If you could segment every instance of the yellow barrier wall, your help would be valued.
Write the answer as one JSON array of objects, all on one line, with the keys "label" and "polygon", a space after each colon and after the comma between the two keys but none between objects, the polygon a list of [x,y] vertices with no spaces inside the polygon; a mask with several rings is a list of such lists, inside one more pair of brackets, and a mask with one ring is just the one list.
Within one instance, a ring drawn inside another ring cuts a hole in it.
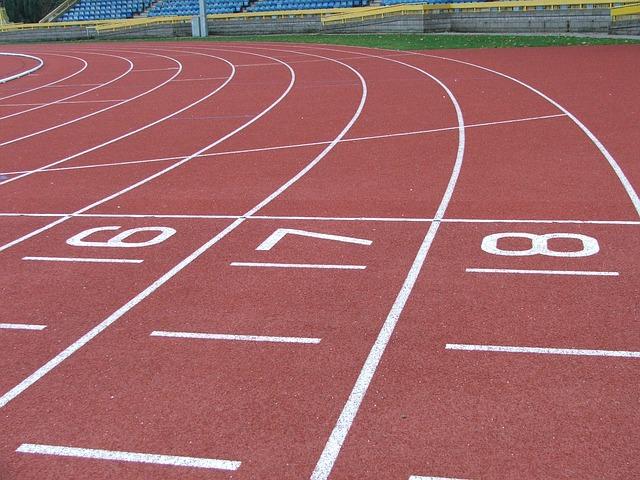
[{"label": "yellow barrier wall", "polygon": [[640,3],[632,4],[632,5],[616,7],[611,9],[611,16],[613,21],[631,19],[636,18],[640,18]]},{"label": "yellow barrier wall", "polygon": [[515,1],[501,1],[466,3],[432,4],[405,4],[374,8],[363,9],[342,14],[328,15],[322,18],[323,24],[340,23],[376,18],[381,18],[391,15],[405,15],[421,13],[456,11],[470,11],[474,12],[485,11],[517,11],[540,10],[554,10],[568,8],[611,8],[621,4],[635,4],[638,0],[517,0]]}]

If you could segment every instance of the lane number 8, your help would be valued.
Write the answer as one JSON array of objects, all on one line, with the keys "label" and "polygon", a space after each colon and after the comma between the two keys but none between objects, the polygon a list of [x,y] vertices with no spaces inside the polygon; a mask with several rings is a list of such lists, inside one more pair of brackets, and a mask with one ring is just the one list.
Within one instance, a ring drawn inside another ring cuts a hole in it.
[{"label": "lane number 8", "polygon": [[[536,234],[517,232],[506,232],[489,235],[484,238],[481,245],[482,250],[490,254],[508,256],[527,256],[540,255],[556,257],[584,257],[597,254],[600,250],[598,242],[595,238],[581,234],[567,233]],[[582,249],[575,251],[563,251],[553,250],[549,248],[549,239],[571,239],[580,241],[582,244]],[[522,238],[529,239],[531,243],[531,247],[525,250],[506,250],[498,247],[498,241],[505,238]]]}]

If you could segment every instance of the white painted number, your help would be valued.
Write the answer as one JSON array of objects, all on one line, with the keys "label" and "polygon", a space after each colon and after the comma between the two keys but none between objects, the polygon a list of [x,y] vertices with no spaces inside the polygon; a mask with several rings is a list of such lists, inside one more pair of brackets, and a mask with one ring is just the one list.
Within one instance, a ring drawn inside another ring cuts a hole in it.
[{"label": "white painted number", "polygon": [[[580,234],[570,233],[537,234],[514,232],[504,232],[486,236],[483,240],[481,246],[482,250],[490,254],[508,256],[525,256],[540,255],[556,257],[584,257],[594,255],[599,252],[599,246],[598,242],[595,238]],[[575,251],[563,251],[553,250],[549,248],[549,239],[570,239],[579,240],[582,244],[582,249]],[[525,250],[506,250],[498,247],[498,241],[504,238],[522,238],[529,239],[531,243],[531,247]]]},{"label": "white painted number", "polygon": [[255,250],[262,251],[269,251],[281,240],[288,234],[320,239],[363,245],[371,245],[372,241],[370,240],[329,234],[320,233],[294,229],[279,228],[259,245]]},{"label": "white painted number", "polygon": [[[91,241],[84,239],[98,232],[105,231],[116,231],[121,229],[121,226],[106,226],[102,227],[92,228],[79,233],[66,241],[67,244],[80,247],[106,247],[129,248],[147,247],[161,243],[176,233],[175,229],[168,227],[142,227],[130,229],[123,231],[106,241]],[[159,232],[154,238],[142,242],[124,241],[129,237],[140,232]]]}]

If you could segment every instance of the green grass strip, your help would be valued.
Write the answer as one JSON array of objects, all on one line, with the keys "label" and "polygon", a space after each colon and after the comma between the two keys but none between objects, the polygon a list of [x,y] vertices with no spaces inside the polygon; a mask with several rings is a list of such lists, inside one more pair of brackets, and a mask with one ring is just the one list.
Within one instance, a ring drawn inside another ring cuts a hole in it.
[{"label": "green grass strip", "polygon": [[211,36],[206,39],[212,41],[235,42],[272,42],[311,43],[371,47],[398,50],[462,49],[479,48],[536,47],[551,46],[639,44],[640,39],[633,39],[601,37],[587,37],[556,35],[498,35],[422,34],[360,34],[356,35],[340,34],[307,34],[303,35],[263,35],[241,36]]}]

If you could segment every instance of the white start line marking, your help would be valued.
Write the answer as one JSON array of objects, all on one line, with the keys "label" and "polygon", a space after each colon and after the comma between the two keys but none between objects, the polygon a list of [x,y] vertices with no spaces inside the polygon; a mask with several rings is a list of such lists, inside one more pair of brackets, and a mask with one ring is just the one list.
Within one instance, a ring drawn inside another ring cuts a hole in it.
[{"label": "white start line marking", "polygon": [[470,273],[519,274],[559,275],[590,276],[619,276],[619,272],[609,271],[580,271],[558,270],[546,270],[524,269],[502,269],[480,268],[467,268],[466,272]]},{"label": "white start line marking", "polygon": [[94,258],[58,257],[40,257],[28,256],[22,258],[23,260],[32,261],[66,262],[89,263],[129,263],[138,264],[143,263],[144,260],[138,259],[128,259],[106,258]]},{"label": "white start line marking", "polygon": [[475,351],[488,352],[517,353],[545,354],[550,355],[564,355],[587,356],[621,357],[634,358],[640,358],[640,352],[626,351],[602,350],[581,349],[559,348],[529,347],[506,346],[484,345],[458,344],[446,344],[445,349],[450,350]]},{"label": "white start line marking", "polygon": [[21,330],[25,330],[38,331],[46,329],[46,325],[27,324],[5,323],[0,323],[0,329]]},{"label": "white start line marking", "polygon": [[24,453],[71,457],[139,463],[144,463],[185,467],[225,470],[237,470],[240,466],[242,462],[215,459],[142,453],[127,452],[59,446],[35,444],[22,444],[15,452]]},{"label": "white start line marking", "polygon": [[149,336],[160,337],[194,339],[217,340],[240,341],[260,342],[283,343],[320,344],[321,338],[290,337],[274,336],[240,335],[220,334],[185,332],[158,331],[153,331]]},{"label": "white start line marking", "polygon": [[318,269],[333,269],[356,270],[362,270],[366,269],[366,266],[360,265],[346,265],[324,264],[298,264],[276,263],[243,262],[231,262],[230,265],[240,267],[252,267],[275,268],[295,268]]}]

